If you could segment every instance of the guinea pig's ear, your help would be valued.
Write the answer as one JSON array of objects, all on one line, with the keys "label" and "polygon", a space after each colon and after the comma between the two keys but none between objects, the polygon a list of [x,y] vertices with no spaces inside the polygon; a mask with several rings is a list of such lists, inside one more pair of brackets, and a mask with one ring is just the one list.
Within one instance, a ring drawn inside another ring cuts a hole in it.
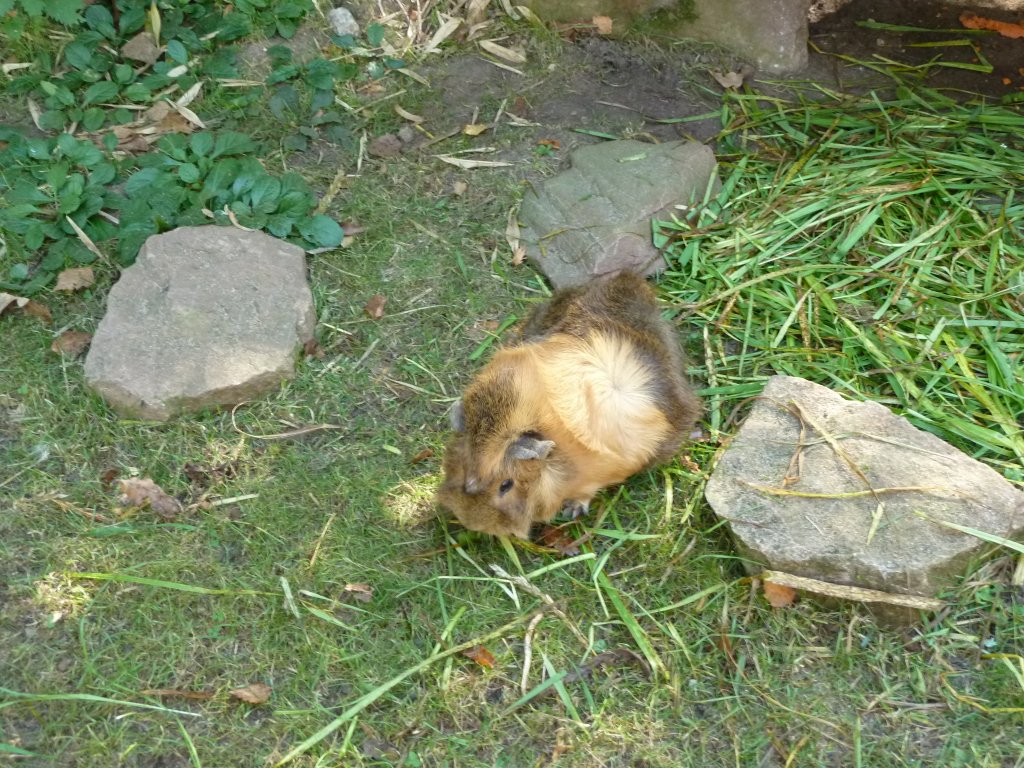
[{"label": "guinea pig's ear", "polygon": [[546,459],[555,446],[554,441],[542,439],[535,433],[524,433],[513,442],[508,450],[509,456],[514,459],[523,460]]},{"label": "guinea pig's ear", "polygon": [[465,431],[465,415],[462,397],[454,402],[454,404],[450,413],[450,420],[452,429],[456,432],[461,433]]}]

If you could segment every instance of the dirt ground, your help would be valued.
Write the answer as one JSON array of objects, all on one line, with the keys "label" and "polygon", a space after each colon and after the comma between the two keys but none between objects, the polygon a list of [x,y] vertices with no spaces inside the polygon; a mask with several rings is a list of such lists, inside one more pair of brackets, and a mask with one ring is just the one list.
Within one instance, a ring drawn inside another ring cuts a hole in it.
[{"label": "dirt ground", "polygon": [[[471,54],[453,57],[435,71],[432,81],[440,98],[434,109],[446,112],[449,119],[469,121],[476,112],[482,121],[493,117],[499,107],[540,125],[533,139],[541,135],[569,146],[590,141],[583,130],[662,141],[688,137],[708,143],[720,128],[715,119],[692,119],[716,108],[722,88],[709,73],[741,70],[742,60],[713,46],[688,43],[654,45],[584,36],[565,48],[561,57],[548,64],[545,76],[526,80]],[[866,62],[890,59],[916,67],[937,59],[950,65],[932,67],[923,82],[932,88],[947,89],[954,95],[970,92],[1001,99],[1019,97],[1024,103],[1024,41],[989,33],[978,34],[965,31],[957,18],[965,11],[1014,22],[1008,14],[917,0],[857,0],[810,26],[810,61],[804,71],[782,79],[755,72],[747,79],[764,93],[786,90],[785,80],[806,85],[814,82],[838,91],[859,91],[873,87],[884,88],[892,82],[866,67],[839,58],[843,56]],[[991,74],[962,68],[958,64],[976,64],[988,61],[993,67]],[[919,28],[924,31],[896,31],[874,27],[872,23]]]}]

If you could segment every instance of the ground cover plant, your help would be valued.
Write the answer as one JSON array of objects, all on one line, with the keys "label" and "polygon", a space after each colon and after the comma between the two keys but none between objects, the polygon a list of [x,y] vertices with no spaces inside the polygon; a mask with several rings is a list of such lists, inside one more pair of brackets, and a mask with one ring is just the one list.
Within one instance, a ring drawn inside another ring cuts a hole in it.
[{"label": "ground cover plant", "polygon": [[[18,244],[28,233],[8,230],[4,280],[48,310],[50,325],[12,305],[0,317],[0,758],[26,765],[96,766],[401,765],[720,765],[999,766],[1024,764],[1024,607],[1020,555],[996,546],[946,595],[948,607],[911,632],[882,628],[858,605],[769,607],[701,497],[716,451],[772,372],[805,376],[851,396],[880,400],[1020,483],[1024,266],[1020,228],[1024,119],[1014,108],[952,99],[909,78],[864,96],[729,94],[717,109],[724,190],[657,229],[671,267],[659,282],[709,406],[704,437],[676,461],[602,495],[591,516],[529,547],[471,536],[431,514],[448,405],[499,337],[545,290],[536,275],[502,255],[509,211],[521,189],[516,169],[461,169],[423,152],[377,162],[359,153],[360,142],[405,123],[387,99],[402,90],[404,111],[426,115],[438,94],[389,65],[393,50],[366,55],[334,42],[340,75],[328,84],[279,50],[269,56],[277,81],[235,90],[210,75],[189,108],[209,129],[171,131],[156,143],[154,166],[51,128],[32,133],[27,91],[7,82],[0,100],[26,129],[3,149],[42,163],[16,175],[49,196],[17,220],[42,223],[46,244],[69,242],[69,260],[45,266],[46,254]],[[93,236],[97,257],[59,215],[79,215],[53,166],[83,164],[79,205],[113,214],[112,197],[138,173],[170,174],[191,211],[220,158],[238,161],[225,176],[251,175],[227,206],[238,219],[277,213],[258,209],[277,187],[302,194],[302,211],[344,222],[352,239],[309,257],[320,326],[296,379],[266,401],[165,424],[119,422],[82,385],[81,362],[49,351],[65,330],[92,331],[118,267],[118,240]],[[549,173],[552,148],[492,125],[486,139],[531,172]],[[497,16],[490,21],[545,70],[567,44]],[[25,18],[17,61],[57,61],[52,26]],[[67,294],[46,287],[81,247],[91,254],[96,284]],[[146,477],[175,498],[142,506],[120,498],[119,483]],[[320,122],[312,102],[329,89],[349,106],[343,120]],[[222,44],[205,41],[195,54],[182,34],[188,57],[224,57]],[[252,14],[243,35],[269,21],[257,4],[237,4]],[[445,23],[437,16],[420,31],[426,45]],[[478,148],[458,123],[452,146]],[[587,141],[611,128],[581,123]],[[185,5],[160,4],[165,22]],[[102,105],[104,127],[119,119]]]}]

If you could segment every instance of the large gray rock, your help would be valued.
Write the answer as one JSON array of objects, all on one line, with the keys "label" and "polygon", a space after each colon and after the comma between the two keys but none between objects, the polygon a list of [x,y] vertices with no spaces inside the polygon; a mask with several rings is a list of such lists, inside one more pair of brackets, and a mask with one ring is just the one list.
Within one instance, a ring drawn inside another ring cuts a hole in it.
[{"label": "large gray rock", "polygon": [[663,258],[651,241],[651,219],[659,217],[666,218],[675,205],[703,199],[710,182],[716,190],[719,184],[714,154],[707,146],[694,142],[643,143],[632,139],[585,146],[571,152],[570,168],[534,186],[525,196],[520,207],[521,239],[529,258],[543,271],[556,289],[585,283],[597,276],[626,269],[651,275],[665,265]]},{"label": "large gray rock", "polygon": [[718,43],[749,60],[759,68],[774,73],[794,73],[804,68],[808,60],[808,12],[811,0],[694,0],[694,17],[675,24],[673,31],[681,36]]},{"label": "large gray rock", "polygon": [[[828,582],[929,597],[951,584],[973,557],[992,545],[920,517],[968,526],[1012,539],[1024,535],[1024,495],[991,468],[976,461],[931,434],[917,429],[878,403],[849,401],[827,388],[799,378],[777,376],[770,379],[751,412],[719,460],[705,491],[714,512],[728,521],[741,555],[769,568]],[[879,501],[870,494],[841,498],[814,498],[769,493],[764,488],[815,494],[858,493],[867,488],[850,463],[862,471],[884,505],[879,525],[869,544],[869,534]],[[792,410],[794,402],[807,417],[800,460],[795,459],[801,438],[801,421]],[[812,424],[818,425],[850,460],[842,459]],[[786,484],[787,476],[799,478]]]},{"label": "large gray rock", "polygon": [[305,271],[303,250],[263,233],[210,225],[182,228],[147,239],[133,266],[126,269],[109,293],[106,313],[96,330],[85,364],[85,381],[121,416],[161,420],[213,406],[230,405],[262,396],[293,375],[297,349],[313,337],[315,310]]}]

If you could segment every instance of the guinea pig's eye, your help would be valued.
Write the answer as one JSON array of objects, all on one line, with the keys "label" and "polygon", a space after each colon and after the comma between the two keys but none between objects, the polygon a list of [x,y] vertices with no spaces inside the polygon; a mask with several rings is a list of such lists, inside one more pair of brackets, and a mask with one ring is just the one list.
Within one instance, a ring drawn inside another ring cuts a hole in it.
[{"label": "guinea pig's eye", "polygon": [[499,495],[505,495],[508,491],[512,489],[514,482],[512,479],[506,479],[499,487]]}]

